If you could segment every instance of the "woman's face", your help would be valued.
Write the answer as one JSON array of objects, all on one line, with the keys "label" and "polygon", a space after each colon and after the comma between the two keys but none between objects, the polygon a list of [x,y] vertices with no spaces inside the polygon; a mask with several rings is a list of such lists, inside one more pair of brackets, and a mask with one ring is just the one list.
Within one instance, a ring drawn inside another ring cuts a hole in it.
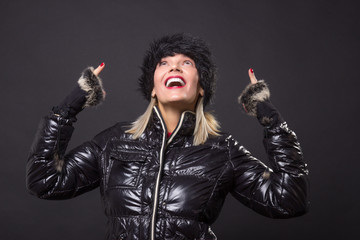
[{"label": "woman's face", "polygon": [[198,72],[194,60],[182,54],[174,54],[176,55],[162,58],[155,70],[154,75],[154,88],[151,96],[157,96],[158,104],[164,106],[174,106],[183,111],[190,110],[194,111],[196,102],[199,95],[203,95],[204,91],[200,86]]}]

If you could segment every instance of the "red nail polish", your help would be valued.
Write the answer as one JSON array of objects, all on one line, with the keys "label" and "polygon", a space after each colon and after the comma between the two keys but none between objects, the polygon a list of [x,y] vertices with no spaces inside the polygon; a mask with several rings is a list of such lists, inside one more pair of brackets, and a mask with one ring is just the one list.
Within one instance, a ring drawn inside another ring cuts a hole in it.
[{"label": "red nail polish", "polygon": [[104,62],[102,63],[101,63],[100,67],[103,67],[104,66]]},{"label": "red nail polish", "polygon": [[251,73],[254,73],[254,71],[251,67],[250,69]]}]

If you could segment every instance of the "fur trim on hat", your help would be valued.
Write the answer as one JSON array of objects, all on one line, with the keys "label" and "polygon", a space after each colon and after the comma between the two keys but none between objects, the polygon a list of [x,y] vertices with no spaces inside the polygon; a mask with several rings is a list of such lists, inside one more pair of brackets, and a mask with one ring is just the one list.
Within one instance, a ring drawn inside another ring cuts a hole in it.
[{"label": "fur trim on hat", "polygon": [[88,93],[84,107],[95,106],[99,104],[103,101],[105,97],[103,91],[102,80],[97,76],[93,73],[94,69],[93,67],[88,67],[83,71],[81,76],[78,81],[80,88]]},{"label": "fur trim on hat", "polygon": [[254,84],[250,84],[246,87],[238,98],[238,102],[241,104],[244,104],[245,110],[249,116],[256,116],[257,114],[257,103],[260,102],[267,100],[270,98],[270,92],[268,87],[266,83],[262,80],[261,80]]},{"label": "fur trim on hat", "polygon": [[213,62],[210,50],[205,41],[197,37],[195,37],[189,34],[181,33],[175,33],[177,34],[167,35],[152,42],[149,49],[145,54],[141,68],[142,74],[139,79],[140,90],[145,98],[150,101],[151,97],[151,93],[154,87],[154,73],[157,65],[163,57],[172,56],[176,54],[184,54],[194,60],[199,76],[199,81],[200,85],[204,90],[204,106],[210,101],[213,96],[215,91],[216,73],[216,67]]}]

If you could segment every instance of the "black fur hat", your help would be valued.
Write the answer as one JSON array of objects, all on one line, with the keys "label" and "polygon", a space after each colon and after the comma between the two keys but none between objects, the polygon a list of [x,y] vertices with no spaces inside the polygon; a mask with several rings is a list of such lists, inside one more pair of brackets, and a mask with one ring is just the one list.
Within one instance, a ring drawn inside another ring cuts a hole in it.
[{"label": "black fur hat", "polygon": [[204,106],[210,101],[215,92],[216,72],[216,67],[212,59],[210,50],[206,42],[200,38],[192,36],[193,35],[182,33],[175,33],[177,34],[167,35],[151,42],[149,50],[145,54],[141,68],[142,74],[139,79],[140,89],[146,99],[150,101],[152,92],[154,85],[154,73],[157,65],[163,57],[172,56],[176,54],[183,54],[189,57],[195,61],[195,64],[198,71],[200,85],[204,90]]}]

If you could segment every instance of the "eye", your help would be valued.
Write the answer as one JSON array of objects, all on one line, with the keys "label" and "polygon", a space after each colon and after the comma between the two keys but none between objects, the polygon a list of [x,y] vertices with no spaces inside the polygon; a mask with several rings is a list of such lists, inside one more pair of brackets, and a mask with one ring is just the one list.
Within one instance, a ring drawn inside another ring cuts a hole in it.
[{"label": "eye", "polygon": [[160,66],[163,66],[167,64],[167,62],[166,61],[162,61],[161,62],[160,61],[158,65]]},{"label": "eye", "polygon": [[187,65],[192,66],[193,64],[193,62],[189,60],[185,60],[184,63],[184,65]]}]

